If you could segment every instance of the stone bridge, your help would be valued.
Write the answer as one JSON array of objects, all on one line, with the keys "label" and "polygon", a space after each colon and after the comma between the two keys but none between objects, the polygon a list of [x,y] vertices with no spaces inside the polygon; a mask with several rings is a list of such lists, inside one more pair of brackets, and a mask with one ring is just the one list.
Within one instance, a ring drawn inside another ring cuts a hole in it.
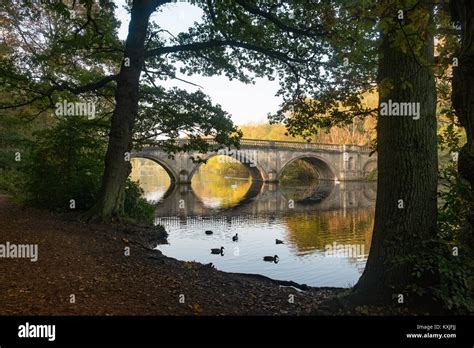
[{"label": "stone bridge", "polygon": [[[269,182],[278,182],[285,167],[296,160],[302,160],[310,164],[318,173],[320,180],[339,181],[355,181],[362,180],[376,167],[377,159],[376,154],[369,156],[371,152],[370,148],[354,145],[319,144],[303,142],[256,140],[252,139],[241,139],[240,149],[218,149],[219,144],[210,138],[208,143],[217,150],[206,153],[189,153],[181,152],[176,154],[171,159],[168,154],[159,147],[147,147],[131,153],[131,158],[144,158],[152,160],[161,165],[170,176],[172,183],[185,184],[190,183],[193,176],[201,164],[192,160],[191,156],[205,160],[218,155],[227,155],[237,160],[247,167],[254,181]],[[187,140],[179,140],[184,143]]]}]

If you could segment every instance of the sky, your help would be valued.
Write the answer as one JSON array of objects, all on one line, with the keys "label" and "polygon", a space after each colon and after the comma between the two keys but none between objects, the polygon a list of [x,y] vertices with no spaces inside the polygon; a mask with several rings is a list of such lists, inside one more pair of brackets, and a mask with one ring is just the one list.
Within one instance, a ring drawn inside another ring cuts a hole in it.
[{"label": "sky", "polygon": [[[202,91],[210,96],[214,103],[220,104],[224,110],[231,114],[232,120],[239,125],[250,123],[267,123],[267,113],[276,111],[282,99],[274,95],[279,87],[278,81],[270,81],[265,78],[257,79],[255,84],[245,84],[235,80],[230,81],[224,76],[206,77],[198,75],[189,76],[181,75],[177,72],[178,77],[202,86]],[[161,12],[155,12],[152,16],[152,20],[175,35],[188,29],[194,22],[200,20],[202,12],[198,7],[185,2],[179,2],[164,5]],[[118,7],[117,13],[121,23],[119,35],[122,40],[126,39],[130,17],[123,7],[125,0],[116,1]],[[176,80],[172,81],[160,81],[161,86],[170,87],[175,86],[192,92],[199,88],[182,82]]]}]

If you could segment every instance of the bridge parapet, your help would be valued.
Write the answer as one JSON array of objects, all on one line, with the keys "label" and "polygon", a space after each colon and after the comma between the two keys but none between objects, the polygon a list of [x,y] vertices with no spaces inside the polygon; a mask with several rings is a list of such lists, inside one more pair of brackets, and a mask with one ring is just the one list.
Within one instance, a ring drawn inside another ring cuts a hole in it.
[{"label": "bridge parapet", "polygon": [[[321,143],[299,142],[293,141],[269,140],[252,139],[241,139],[240,143],[241,147],[264,148],[277,148],[286,149],[307,150],[311,151],[312,150],[326,150],[342,152],[360,152],[369,153],[373,150],[370,147],[351,144],[347,145],[327,144]],[[203,139],[210,145],[221,146],[218,142],[213,139]],[[182,146],[190,142],[186,139],[179,139],[178,144]],[[162,141],[158,141],[155,145],[159,146]]]}]

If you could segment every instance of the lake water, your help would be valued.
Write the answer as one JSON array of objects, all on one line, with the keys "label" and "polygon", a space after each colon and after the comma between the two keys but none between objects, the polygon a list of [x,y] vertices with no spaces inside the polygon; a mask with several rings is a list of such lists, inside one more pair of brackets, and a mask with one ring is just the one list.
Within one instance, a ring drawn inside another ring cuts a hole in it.
[{"label": "lake water", "polygon": [[[294,186],[284,186],[254,182],[249,178],[238,178],[198,172],[193,179],[192,185],[176,185],[171,190],[158,176],[142,176],[140,182],[150,200],[158,201],[155,223],[164,225],[169,234],[169,244],[157,246],[164,254],[182,260],[213,264],[217,269],[232,272],[261,274],[278,280],[289,280],[313,286],[348,287],[356,283],[364,269],[370,247],[375,205],[375,183],[359,182],[323,182]],[[264,261],[262,257],[278,255],[278,263]],[[211,254],[210,248],[225,248],[223,254]],[[232,236],[238,234],[238,242],[232,241]],[[205,230],[211,230],[214,234],[206,235]],[[276,239],[282,240],[284,244],[276,244]]]}]

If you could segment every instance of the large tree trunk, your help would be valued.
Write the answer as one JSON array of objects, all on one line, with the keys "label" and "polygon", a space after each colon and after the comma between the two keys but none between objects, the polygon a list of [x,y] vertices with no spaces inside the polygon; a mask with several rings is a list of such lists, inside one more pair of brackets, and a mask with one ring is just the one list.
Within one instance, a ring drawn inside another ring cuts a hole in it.
[{"label": "large tree trunk", "polygon": [[458,169],[461,176],[470,182],[472,195],[468,201],[468,214],[467,218],[471,227],[471,231],[474,231],[474,128],[474,2],[471,0],[452,0],[451,5],[452,19],[461,25],[462,32],[461,41],[461,46],[457,55],[458,61],[458,67],[453,67],[452,99],[453,105],[460,122],[466,132],[467,142],[463,147],[460,152],[458,160]]},{"label": "large tree trunk", "polygon": [[[374,229],[369,257],[363,274],[349,298],[354,303],[381,304],[396,303],[400,300],[407,302],[406,286],[411,283],[426,285],[437,279],[416,279],[411,274],[412,261],[399,264],[394,263],[398,258],[413,257],[423,249],[422,243],[432,238],[436,234],[437,220],[437,163],[436,102],[435,79],[431,69],[420,65],[410,50],[406,54],[398,47],[393,47],[391,34],[383,32],[380,50],[378,83],[380,102],[411,102],[420,103],[420,116],[418,120],[405,116],[383,116],[379,114],[377,129],[378,173],[377,194]],[[427,33],[420,55],[424,57],[424,64],[433,62],[434,49],[433,36]],[[411,87],[402,87],[403,77],[410,83]],[[387,88],[387,81],[393,88]],[[408,24],[406,18],[404,25]]]},{"label": "large tree trunk", "polygon": [[92,208],[89,215],[91,219],[96,220],[108,221],[112,219],[123,215],[123,207],[125,184],[131,169],[131,165],[125,158],[125,154],[131,151],[133,130],[138,109],[139,95],[139,81],[145,57],[145,40],[150,16],[156,6],[157,1],[135,0],[132,7],[129,28],[122,65],[117,82],[117,88],[115,97],[116,105],[113,113],[108,145],[105,161],[105,169],[98,201]]}]

